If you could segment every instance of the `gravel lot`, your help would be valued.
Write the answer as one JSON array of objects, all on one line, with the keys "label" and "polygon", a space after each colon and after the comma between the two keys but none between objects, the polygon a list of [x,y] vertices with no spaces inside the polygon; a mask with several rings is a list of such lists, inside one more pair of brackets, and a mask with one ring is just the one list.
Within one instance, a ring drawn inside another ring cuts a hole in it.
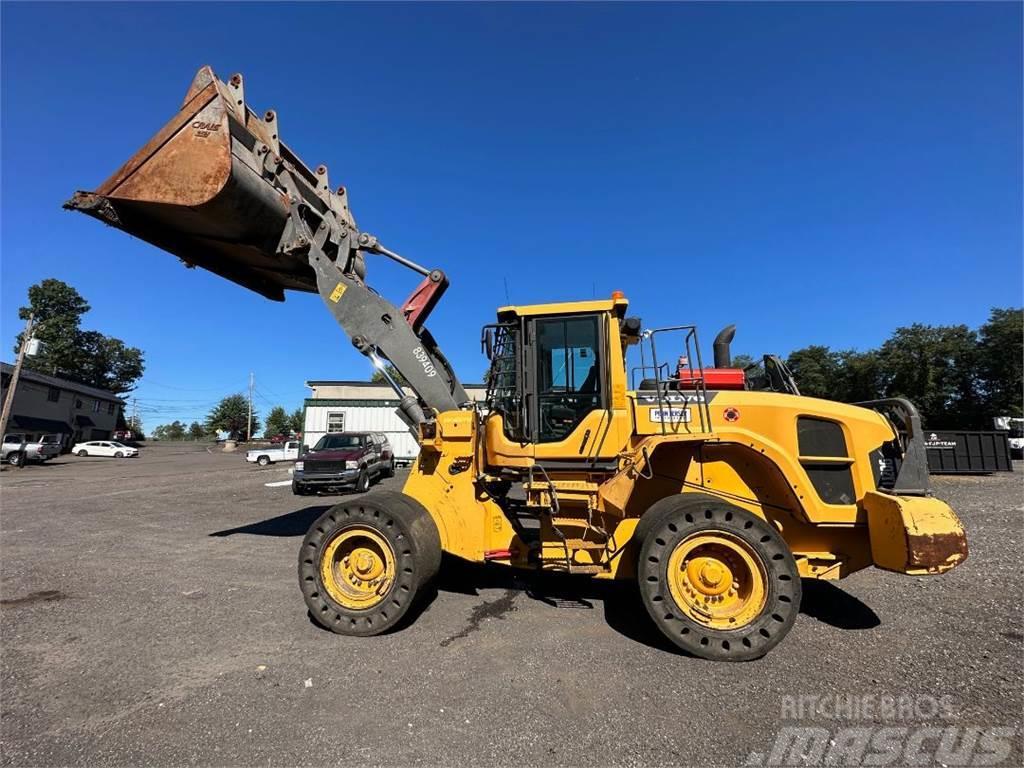
[{"label": "gravel lot", "polygon": [[[735,765],[768,757],[793,696],[821,695],[951,697],[955,711],[943,724],[1017,727],[1005,765],[1021,765],[1022,653],[1024,646],[1021,464],[1013,475],[936,479],[937,492],[962,515],[972,551],[967,564],[943,577],[921,579],[868,570],[836,584],[806,583],[803,612],[790,636],[767,658],[747,664],[715,664],[680,655],[662,642],[628,588],[561,579],[526,581],[497,570],[446,563],[438,594],[414,624],[390,636],[366,639],[338,637],[309,622],[296,582],[296,552],[306,527],[332,499],[292,497],[290,488],[265,485],[289,479],[282,465],[262,470],[203,445],[147,445],[138,460],[60,458],[49,465],[6,470],[0,476],[2,691],[0,742],[3,765],[213,764],[558,765]],[[853,725],[887,722],[868,716]]]}]

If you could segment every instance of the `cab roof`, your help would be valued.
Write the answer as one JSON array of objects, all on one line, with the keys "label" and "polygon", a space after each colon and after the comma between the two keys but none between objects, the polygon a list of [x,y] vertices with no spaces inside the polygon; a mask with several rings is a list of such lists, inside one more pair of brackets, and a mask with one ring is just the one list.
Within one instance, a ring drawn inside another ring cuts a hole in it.
[{"label": "cab roof", "polygon": [[603,312],[612,312],[619,316],[623,316],[628,306],[628,301],[620,292],[616,292],[611,299],[551,303],[528,305],[510,305],[501,307],[497,310],[498,320],[506,320],[515,317]]}]

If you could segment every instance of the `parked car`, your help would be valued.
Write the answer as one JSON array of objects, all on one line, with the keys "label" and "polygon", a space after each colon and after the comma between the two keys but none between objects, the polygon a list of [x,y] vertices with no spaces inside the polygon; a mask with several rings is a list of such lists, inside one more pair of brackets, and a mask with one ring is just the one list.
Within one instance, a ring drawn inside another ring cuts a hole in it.
[{"label": "parked car", "polygon": [[60,435],[44,435],[37,441],[28,441],[24,433],[10,433],[4,436],[2,451],[2,461],[11,465],[20,466],[29,461],[43,462],[60,454],[61,450]]},{"label": "parked car", "polygon": [[246,462],[256,463],[261,466],[267,466],[270,464],[283,461],[291,461],[299,458],[300,448],[300,443],[297,441],[288,441],[282,445],[253,449],[247,451],[246,456]]},{"label": "parked car", "polygon": [[112,433],[112,439],[119,442],[130,441],[134,439],[134,433],[130,430],[119,430]]},{"label": "parked car", "polygon": [[395,461],[391,446],[386,437],[377,433],[330,433],[320,438],[315,445],[295,462],[292,483],[292,492],[297,495],[344,489],[353,489],[360,492],[368,490],[373,481],[394,475]]},{"label": "parked car", "polygon": [[80,457],[91,456],[112,457],[116,458],[135,457],[139,455],[139,449],[114,441],[92,441],[79,443],[73,446],[72,453]]}]

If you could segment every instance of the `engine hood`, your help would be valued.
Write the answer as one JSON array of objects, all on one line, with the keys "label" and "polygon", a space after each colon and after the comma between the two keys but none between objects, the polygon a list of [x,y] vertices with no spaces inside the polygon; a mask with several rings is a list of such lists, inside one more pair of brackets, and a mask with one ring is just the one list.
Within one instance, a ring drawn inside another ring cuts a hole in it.
[{"label": "engine hood", "polygon": [[302,457],[305,460],[355,460],[361,458],[365,449],[357,448],[351,448],[347,449],[338,449],[332,450],[310,451]]}]

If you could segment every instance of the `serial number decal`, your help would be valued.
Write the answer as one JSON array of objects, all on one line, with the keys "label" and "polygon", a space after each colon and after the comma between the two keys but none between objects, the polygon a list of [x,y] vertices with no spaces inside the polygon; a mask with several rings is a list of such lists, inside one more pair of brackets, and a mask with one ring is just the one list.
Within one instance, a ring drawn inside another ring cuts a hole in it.
[{"label": "serial number decal", "polygon": [[420,361],[427,376],[432,377],[436,376],[437,374],[436,368],[422,348],[423,347],[415,347],[413,351],[414,356]]},{"label": "serial number decal", "polygon": [[650,421],[658,423],[672,423],[674,424],[690,422],[690,408],[663,408],[665,409],[654,408],[650,409]]},{"label": "serial number decal", "polygon": [[343,282],[339,282],[333,290],[329,297],[330,301],[334,303],[337,303],[343,295],[347,289],[347,287]]}]

